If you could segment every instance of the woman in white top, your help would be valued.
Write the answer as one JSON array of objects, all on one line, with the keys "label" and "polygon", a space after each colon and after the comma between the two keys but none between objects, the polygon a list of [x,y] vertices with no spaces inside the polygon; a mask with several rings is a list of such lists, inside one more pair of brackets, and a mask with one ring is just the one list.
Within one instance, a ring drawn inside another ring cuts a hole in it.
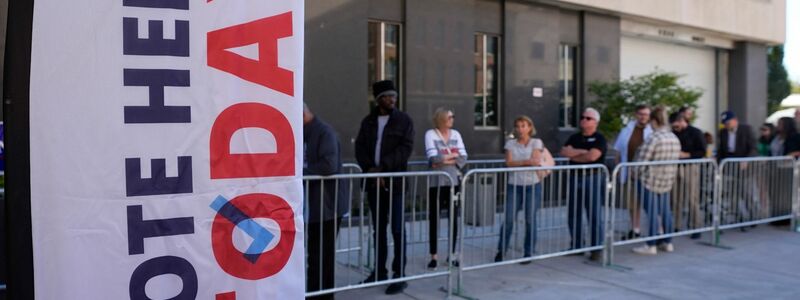
[{"label": "woman in white top", "polygon": [[[541,185],[535,171],[512,171],[507,177],[507,181],[505,213],[505,221],[500,231],[500,239],[498,245],[498,252],[494,261],[503,261],[504,252],[509,248],[509,241],[516,218],[516,213],[524,207],[526,228],[523,248],[525,257],[530,257],[535,250],[536,232],[536,212],[540,202],[541,194]],[[542,140],[532,138],[536,132],[533,122],[528,116],[520,116],[515,119],[515,139],[507,141],[505,145],[505,157],[507,167],[522,167],[541,166],[544,146]]]},{"label": "woman in white top", "polygon": [[[461,169],[466,165],[467,155],[463,141],[459,132],[453,129],[454,115],[452,111],[444,108],[437,108],[433,116],[433,123],[435,128],[428,130],[425,134],[425,149],[431,170],[447,172],[455,182],[451,182],[443,176],[431,178],[429,192],[428,205],[429,227],[429,242],[431,259],[427,267],[434,270],[437,266],[438,238],[438,226],[440,222],[440,208],[450,209],[452,201],[450,192],[452,186],[457,194],[458,192]],[[454,253],[457,239],[458,209],[456,206],[452,214],[456,218],[451,229],[452,234],[450,251]],[[453,265],[457,266],[458,262],[453,260]]]}]

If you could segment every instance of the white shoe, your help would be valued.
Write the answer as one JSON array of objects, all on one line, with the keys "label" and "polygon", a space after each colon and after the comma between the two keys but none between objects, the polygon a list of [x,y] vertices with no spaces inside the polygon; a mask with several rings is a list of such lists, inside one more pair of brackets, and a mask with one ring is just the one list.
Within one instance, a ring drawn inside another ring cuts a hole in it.
[{"label": "white shoe", "polygon": [[674,251],[674,247],[672,243],[664,243],[666,244],[661,244],[657,246],[658,250],[666,252],[672,252]]},{"label": "white shoe", "polygon": [[641,245],[643,246],[633,248],[632,251],[635,253],[643,255],[656,255],[657,253],[657,248],[646,245]]}]

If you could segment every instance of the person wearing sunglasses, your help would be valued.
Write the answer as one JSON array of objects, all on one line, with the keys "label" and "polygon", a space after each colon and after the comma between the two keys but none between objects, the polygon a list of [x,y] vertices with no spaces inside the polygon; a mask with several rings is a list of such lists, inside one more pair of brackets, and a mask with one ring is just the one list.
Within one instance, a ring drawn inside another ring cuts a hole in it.
[{"label": "person wearing sunglasses", "polygon": [[[440,212],[443,207],[450,211],[452,203],[451,194],[451,186],[458,193],[461,171],[466,166],[467,154],[463,140],[459,132],[452,128],[454,123],[454,115],[451,110],[440,107],[435,110],[432,120],[434,127],[425,133],[425,150],[431,170],[447,172],[455,182],[451,182],[444,177],[432,177],[429,186],[428,209],[429,223],[429,248],[431,259],[426,267],[431,270],[435,270],[438,264],[438,227],[440,223]],[[454,217],[453,226],[448,232],[453,232],[448,239],[451,245],[448,253],[455,253],[458,229],[458,206],[451,212]],[[452,264],[458,267],[458,261],[451,257]]]},{"label": "person wearing sunglasses", "polygon": [[[583,222],[583,212],[586,211],[587,219],[590,225],[590,246],[601,246],[603,231],[603,227],[601,218],[603,205],[605,197],[605,177],[598,168],[584,170],[574,170],[570,172],[569,182],[574,192],[569,193],[568,210],[568,223],[572,238],[571,249],[579,249],[584,247]],[[581,115],[580,122],[581,131],[571,136],[560,151],[560,155],[569,158],[569,165],[580,165],[603,164],[607,149],[607,142],[604,136],[596,130],[601,116],[595,108],[586,108]],[[592,251],[590,258],[593,262],[602,259],[601,250]]]}]

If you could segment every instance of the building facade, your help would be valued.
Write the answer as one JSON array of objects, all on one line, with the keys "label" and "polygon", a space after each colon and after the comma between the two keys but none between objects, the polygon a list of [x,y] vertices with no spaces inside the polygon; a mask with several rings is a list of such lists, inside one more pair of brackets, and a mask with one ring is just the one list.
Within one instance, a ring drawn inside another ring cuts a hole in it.
[{"label": "building facade", "polygon": [[536,124],[538,135],[552,151],[557,151],[568,135],[574,133],[580,109],[592,103],[587,84],[593,81],[614,81],[651,72],[657,69],[683,74],[682,84],[703,89],[695,125],[706,131],[715,132],[718,113],[728,108],[736,111],[744,122],[758,124],[766,118],[766,50],[769,45],[782,44],[785,36],[785,0],[671,0],[667,1],[611,0],[516,1],[500,0],[306,0],[305,98],[310,107],[339,131],[345,158],[352,160],[359,123],[372,107],[370,83],[383,79],[395,80],[399,89],[399,108],[411,115],[417,128],[414,156],[421,159],[423,152],[423,132],[431,126],[430,116],[436,108],[442,106],[453,109],[456,115],[455,128],[460,131],[472,158],[496,157],[502,153],[502,145],[513,129],[513,119],[521,113],[530,116]]}]

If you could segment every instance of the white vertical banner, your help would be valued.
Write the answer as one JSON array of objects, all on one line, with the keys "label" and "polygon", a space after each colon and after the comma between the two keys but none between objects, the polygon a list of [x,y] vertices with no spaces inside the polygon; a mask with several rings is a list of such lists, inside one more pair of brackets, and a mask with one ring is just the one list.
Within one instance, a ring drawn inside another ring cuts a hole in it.
[{"label": "white vertical banner", "polygon": [[30,99],[31,193],[35,291],[36,299],[302,299],[305,291],[301,177],[302,173],[303,1],[179,0],[36,0],[34,9]]}]

